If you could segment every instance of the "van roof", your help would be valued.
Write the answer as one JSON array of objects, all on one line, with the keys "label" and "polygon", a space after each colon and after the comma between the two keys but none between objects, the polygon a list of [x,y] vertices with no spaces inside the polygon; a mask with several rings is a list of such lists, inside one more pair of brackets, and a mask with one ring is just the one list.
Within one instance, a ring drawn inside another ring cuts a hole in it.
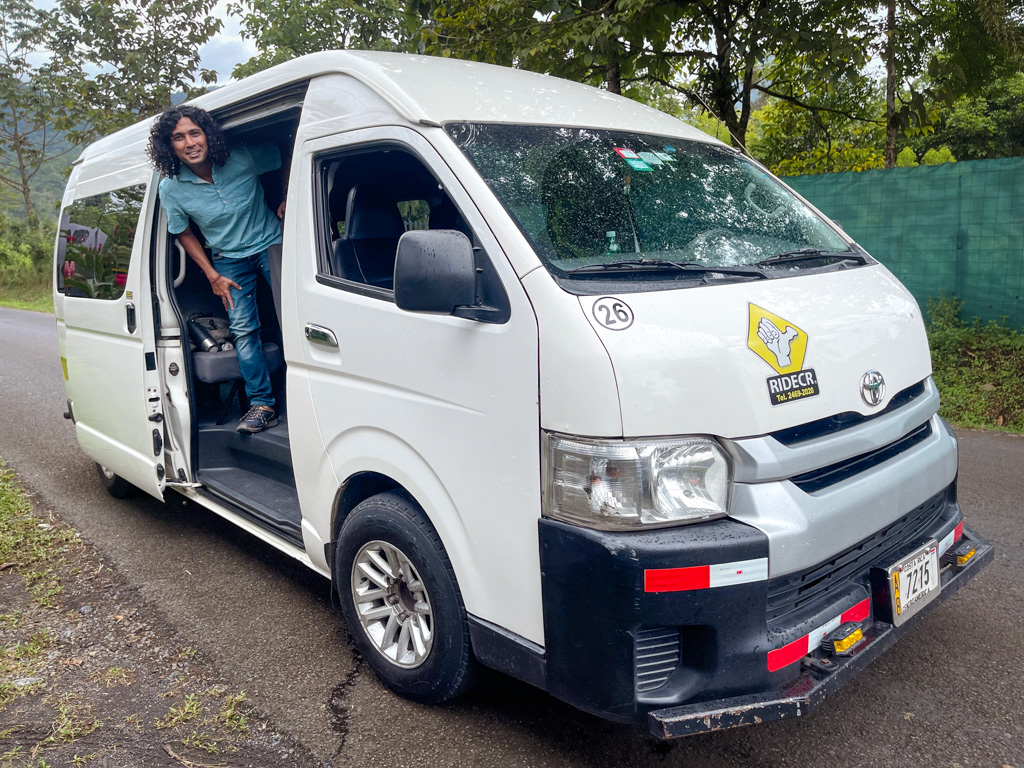
[{"label": "van roof", "polygon": [[[703,132],[664,113],[624,97],[567,80],[518,69],[449,58],[371,51],[327,51],[300,57],[212,91],[190,102],[213,112],[285,86],[329,74],[346,74],[362,82],[391,104],[399,114],[411,122],[443,123],[455,121],[516,123],[616,129],[666,135],[703,142],[722,143]],[[145,148],[152,117],[89,145],[83,153],[81,159]]]}]

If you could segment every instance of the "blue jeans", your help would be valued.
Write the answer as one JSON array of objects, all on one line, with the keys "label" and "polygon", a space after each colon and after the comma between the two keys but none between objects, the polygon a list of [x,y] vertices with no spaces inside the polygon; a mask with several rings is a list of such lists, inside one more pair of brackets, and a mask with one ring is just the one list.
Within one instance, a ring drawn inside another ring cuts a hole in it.
[{"label": "blue jeans", "polygon": [[260,323],[257,305],[256,286],[258,274],[262,274],[269,287],[271,281],[268,252],[265,250],[251,256],[237,259],[219,258],[214,261],[214,268],[222,275],[229,278],[241,286],[241,290],[231,289],[231,295],[234,306],[228,313],[240,370],[245,383],[246,392],[251,404],[273,407],[275,403],[260,335]]}]

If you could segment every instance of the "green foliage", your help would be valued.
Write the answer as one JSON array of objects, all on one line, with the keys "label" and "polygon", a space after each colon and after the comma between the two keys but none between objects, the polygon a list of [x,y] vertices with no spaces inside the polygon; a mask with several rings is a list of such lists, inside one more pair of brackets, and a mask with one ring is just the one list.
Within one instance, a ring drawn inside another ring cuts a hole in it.
[{"label": "green foliage", "polygon": [[[495,0],[485,3],[432,0],[423,4],[428,21],[418,37],[422,51],[522,67],[592,84],[604,83],[610,91],[627,93],[639,83],[658,84],[684,95],[693,107],[701,106],[721,120],[737,143],[744,144],[755,91],[777,86],[790,95],[816,87],[827,89],[830,82],[864,64],[867,56],[849,27],[866,24],[867,16],[847,3],[831,2],[811,4],[791,0],[769,3],[753,0],[725,3],[709,0],[669,3],[658,0],[620,0],[614,3],[594,0]],[[789,64],[798,58],[807,64],[794,79]]]},{"label": "green foliage", "polygon": [[819,100],[820,110],[811,111],[779,99],[771,99],[753,115],[748,149],[778,175],[797,175],[864,170],[883,167],[881,148],[884,139],[884,130],[876,108],[873,113],[870,103],[872,96],[877,97],[877,91],[856,79],[852,82],[841,83],[827,97]]},{"label": "green foliage", "polygon": [[961,96],[951,107],[942,106],[933,132],[913,139],[909,142],[919,154],[946,146],[958,160],[990,159],[1024,155],[1024,73],[1019,72],[986,84],[976,94]]},{"label": "green foliage", "polygon": [[919,164],[916,154],[910,147],[905,147],[897,154],[897,159],[896,166],[908,168],[918,166]]},{"label": "green foliage", "polygon": [[921,162],[923,165],[930,166],[938,165],[946,163],[955,163],[956,159],[950,150],[946,145],[938,149],[930,149],[924,155]]},{"label": "green foliage", "polygon": [[0,214],[0,288],[9,289],[20,289],[36,287],[41,283],[49,284],[55,233],[54,228],[47,222],[28,222],[6,217]]},{"label": "green foliage", "polygon": [[856,147],[849,143],[828,146],[820,145],[811,150],[780,162],[770,169],[779,176],[808,175],[837,172],[857,172],[885,167],[883,156],[874,148]]},{"label": "green foliage", "polygon": [[242,37],[254,41],[259,53],[233,70],[233,77],[242,77],[299,56],[325,50],[338,49],[406,50],[410,45],[409,40],[419,25],[419,18],[407,10],[407,4],[397,0],[379,0],[361,3],[354,0],[237,0],[228,6],[229,12],[240,19]]},{"label": "green foliage", "polygon": [[960,318],[963,302],[953,297],[941,297],[928,302],[928,331],[932,354],[933,375],[942,397],[942,415],[953,423],[964,426],[1024,431],[1024,334],[1001,323],[982,324],[977,318],[970,324]]},{"label": "green foliage", "polygon": [[106,135],[171,106],[174,93],[191,99],[216,80],[216,73],[201,67],[199,49],[221,29],[223,22],[212,15],[215,0],[61,0],[47,20],[45,46],[52,52],[51,65],[63,90],[68,117],[57,124],[67,130],[73,141],[79,143]]},{"label": "green foliage", "polygon": [[660,0],[620,0],[614,3],[584,0],[491,0],[487,3],[423,0],[417,5],[427,21],[418,35],[418,48],[423,52],[516,66],[593,84],[607,82],[612,92],[620,92],[622,81],[641,79],[652,82],[671,79],[675,73],[675,58],[667,52],[686,3],[665,3]]}]

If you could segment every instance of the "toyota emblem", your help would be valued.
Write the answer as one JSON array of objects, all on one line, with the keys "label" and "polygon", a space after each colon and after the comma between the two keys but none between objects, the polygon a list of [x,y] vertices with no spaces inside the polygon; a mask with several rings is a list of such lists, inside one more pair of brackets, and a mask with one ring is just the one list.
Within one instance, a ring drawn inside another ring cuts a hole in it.
[{"label": "toyota emblem", "polygon": [[885,382],[881,373],[875,370],[871,370],[864,374],[861,380],[861,396],[865,403],[870,406],[878,406],[882,401],[885,394]]}]

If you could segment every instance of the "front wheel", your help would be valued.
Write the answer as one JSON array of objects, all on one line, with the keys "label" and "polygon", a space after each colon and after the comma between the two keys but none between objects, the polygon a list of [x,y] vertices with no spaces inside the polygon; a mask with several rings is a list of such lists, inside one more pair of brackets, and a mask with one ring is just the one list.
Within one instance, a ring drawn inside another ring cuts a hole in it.
[{"label": "front wheel", "polygon": [[335,579],[346,624],[362,656],[386,685],[403,697],[427,703],[444,703],[466,692],[474,679],[475,661],[472,656],[466,613],[452,566],[435,530],[416,503],[404,492],[394,491],[376,495],[358,505],[345,521],[339,536],[334,565]]},{"label": "front wheel", "polygon": [[134,487],[127,481],[113,472],[102,464],[96,463],[97,470],[102,484],[113,497],[120,499],[124,498],[131,492]]}]

